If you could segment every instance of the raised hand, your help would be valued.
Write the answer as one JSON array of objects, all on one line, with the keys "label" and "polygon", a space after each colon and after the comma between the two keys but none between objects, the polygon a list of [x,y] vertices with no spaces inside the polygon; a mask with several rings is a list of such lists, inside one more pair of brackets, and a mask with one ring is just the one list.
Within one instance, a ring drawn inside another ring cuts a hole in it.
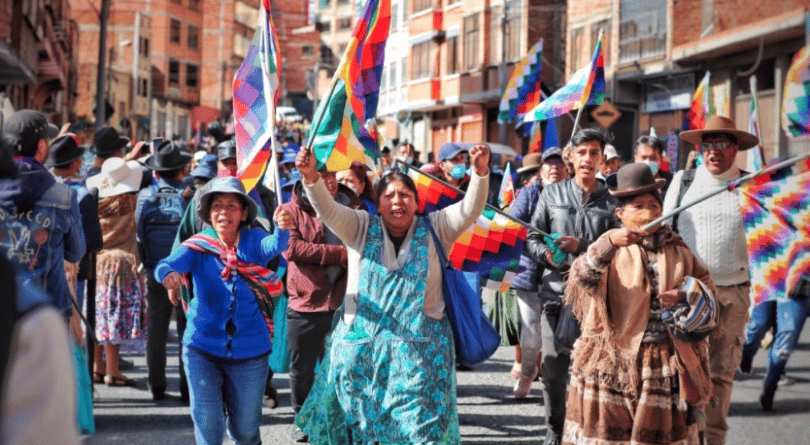
[{"label": "raised hand", "polygon": [[318,180],[319,176],[316,160],[310,149],[301,149],[297,156],[295,165],[304,180],[306,184],[313,184]]},{"label": "raised hand", "polygon": [[490,158],[490,149],[488,145],[484,144],[479,144],[472,147],[469,152],[471,159],[471,163],[475,172],[479,176],[483,176],[488,175]]}]

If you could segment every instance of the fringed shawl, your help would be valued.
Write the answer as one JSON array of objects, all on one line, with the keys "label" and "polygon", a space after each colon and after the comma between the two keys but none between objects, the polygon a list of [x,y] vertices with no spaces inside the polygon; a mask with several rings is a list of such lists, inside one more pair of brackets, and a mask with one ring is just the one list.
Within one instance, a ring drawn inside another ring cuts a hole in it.
[{"label": "fringed shawl", "polygon": [[[573,306],[574,315],[580,320],[583,332],[573,351],[574,366],[584,375],[591,375],[599,381],[624,390],[635,391],[640,379],[636,365],[636,358],[649,317],[651,288],[646,274],[647,256],[639,245],[617,248],[611,245],[608,231],[590,246],[587,252],[573,262],[565,294],[565,301]],[[692,276],[702,281],[714,292],[715,286],[707,270],[691,252],[677,234],[665,227],[644,242],[658,248],[659,293],[675,288],[685,276]]]}]

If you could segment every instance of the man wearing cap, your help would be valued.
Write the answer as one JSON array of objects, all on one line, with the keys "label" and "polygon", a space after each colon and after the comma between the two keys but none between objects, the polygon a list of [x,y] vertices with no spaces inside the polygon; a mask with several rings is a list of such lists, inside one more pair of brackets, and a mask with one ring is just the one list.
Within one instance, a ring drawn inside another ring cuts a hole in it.
[{"label": "man wearing cap", "polygon": [[44,115],[34,110],[21,110],[11,115],[4,125],[3,143],[18,156],[14,161],[19,173],[15,178],[0,178],[0,245],[3,253],[23,280],[46,291],[54,305],[67,316],[71,315],[72,307],[63,261],[76,263],[84,256],[86,249],[76,192],[66,185],[58,183],[42,164],[48,157],[50,139],[57,135],[58,129],[47,121]]},{"label": "man wearing cap", "polygon": [[49,157],[46,164],[52,166],[52,172],[57,181],[71,187],[77,194],[83,232],[85,238],[87,254],[81,260],[77,277],[78,285],[76,292],[79,306],[83,307],[84,288],[85,282],[90,277],[89,262],[89,254],[99,252],[103,246],[102,232],[98,216],[97,198],[90,193],[83,183],[82,179],[79,175],[83,161],[82,156],[85,151],[85,147],[79,145],[79,138],[74,134],[68,133],[54,140],[50,147]]},{"label": "man wearing cap", "polygon": [[543,269],[540,279],[540,298],[542,302],[541,332],[542,336],[542,378],[545,386],[543,392],[546,415],[547,434],[545,440],[546,445],[561,443],[566,411],[566,387],[569,377],[568,371],[571,358],[569,349],[555,347],[555,332],[562,310],[562,302],[569,266],[575,257],[585,252],[590,244],[609,229],[618,228],[621,224],[615,214],[615,199],[609,193],[605,182],[596,178],[597,171],[604,159],[603,151],[608,138],[605,132],[593,129],[581,129],[571,138],[571,150],[567,156],[573,165],[575,173],[574,177],[554,184],[548,184],[540,195],[532,219],[533,226],[547,233],[559,235],[555,243],[566,255],[562,263],[556,262],[553,251],[547,245],[543,235],[533,230],[528,233],[525,246],[526,251]]},{"label": "man wearing cap", "polygon": [[207,154],[200,160],[198,166],[191,170],[190,175],[193,179],[194,190],[197,190],[201,188],[211,180],[217,177],[217,156],[212,154]]},{"label": "man wearing cap", "polygon": [[623,160],[613,145],[609,144],[606,144],[605,149],[605,160],[600,167],[600,171],[597,175],[598,178],[603,180],[610,175],[617,172],[619,168],[623,165]]},{"label": "man wearing cap", "polygon": [[[439,149],[438,156],[439,178],[444,180],[465,192],[471,177],[467,174],[469,149],[476,144],[468,143],[447,142]],[[491,170],[490,177],[490,182],[487,203],[494,206],[499,207],[498,202],[498,197],[502,180],[502,175]],[[436,173],[435,169],[431,169],[426,166],[428,173]]]},{"label": "man wearing cap", "polygon": [[[529,256],[521,254],[520,263],[526,269],[514,277],[512,289],[516,294],[520,311],[521,325],[521,370],[513,391],[516,398],[521,399],[528,395],[531,385],[539,371],[537,367],[537,361],[541,351],[542,339],[540,329],[540,317],[542,313],[542,303],[539,297],[538,281],[543,269]],[[544,186],[564,180],[568,175],[562,159],[562,152],[557,146],[540,153],[530,153],[524,157],[522,167],[517,170],[521,177],[531,179],[528,184],[524,179],[524,186],[518,190],[514,203],[509,211],[510,215],[522,221],[530,221]]]},{"label": "man wearing cap", "polygon": [[[174,307],[171,303],[165,287],[154,278],[154,270],[158,262],[169,255],[179,225],[188,204],[188,199],[184,195],[186,187],[183,181],[185,169],[191,158],[189,154],[181,150],[173,141],[165,141],[157,148],[156,152],[145,161],[145,165],[154,172],[158,182],[139,191],[135,215],[138,233],[138,251],[146,270],[147,282],[148,322],[147,329],[148,336],[146,356],[149,373],[148,381],[154,400],[164,399],[167,384],[165,372],[166,362],[166,346],[171,315]],[[181,378],[181,395],[184,393]]]},{"label": "man wearing cap", "polygon": [[[723,192],[699,203],[674,216],[673,225],[690,248],[708,268],[717,286],[717,299],[723,307],[719,327],[709,336],[709,350],[714,396],[706,408],[707,420],[706,438],[709,445],[724,444],[728,428],[727,420],[734,374],[742,359],[742,346],[745,341],[745,327],[749,318],[749,269],[743,220],[740,211],[739,190]],[[712,116],[707,121],[704,129],[681,132],[680,138],[699,147],[704,157],[704,163],[693,170],[683,170],[676,173],[664,202],[664,213],[710,192],[727,189],[728,183],[739,178],[742,172],[733,165],[738,151],[748,149],[759,143],[756,136],[736,129],[734,121],[724,116]]]},{"label": "man wearing cap", "polygon": [[660,168],[661,163],[664,162],[664,144],[662,140],[654,136],[642,136],[637,140],[635,154],[635,162],[639,162],[646,163],[652,171],[655,179],[666,179],[665,185],[661,192],[665,197],[673,177],[671,173],[664,171]]}]

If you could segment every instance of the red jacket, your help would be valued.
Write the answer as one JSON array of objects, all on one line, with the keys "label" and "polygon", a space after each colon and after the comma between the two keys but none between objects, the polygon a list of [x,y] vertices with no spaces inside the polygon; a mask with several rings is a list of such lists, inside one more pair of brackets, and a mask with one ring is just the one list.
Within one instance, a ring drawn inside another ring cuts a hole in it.
[{"label": "red jacket", "polygon": [[[299,181],[294,187],[291,201],[281,206],[292,214],[294,221],[294,228],[290,230],[290,237],[287,249],[283,254],[288,263],[286,285],[289,298],[288,307],[298,312],[321,312],[334,311],[342,304],[346,289],[347,248],[343,245],[333,245],[327,244],[323,225],[303,193],[302,185]],[[340,185],[336,200],[355,209],[362,209],[362,202],[346,186]],[[333,284],[328,280],[327,267],[340,264],[344,269]]]}]

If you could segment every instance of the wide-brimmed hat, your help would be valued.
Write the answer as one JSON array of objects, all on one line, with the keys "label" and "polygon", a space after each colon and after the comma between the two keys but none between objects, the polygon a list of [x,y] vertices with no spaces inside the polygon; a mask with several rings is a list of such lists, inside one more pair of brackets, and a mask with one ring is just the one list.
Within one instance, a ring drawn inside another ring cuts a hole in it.
[{"label": "wide-brimmed hat", "polygon": [[110,156],[127,146],[131,139],[121,136],[113,127],[104,127],[97,131],[94,136],[93,146],[91,148],[92,152],[101,157]]},{"label": "wide-brimmed hat", "polygon": [[97,188],[99,192],[99,198],[114,196],[126,193],[137,192],[140,187],[144,169],[137,161],[125,161],[123,158],[113,157],[104,161],[99,174],[87,178],[86,185],[88,189]]},{"label": "wide-brimmed hat", "polygon": [[516,170],[518,174],[519,173],[529,172],[539,170],[542,166],[542,153],[530,153],[523,157],[522,162],[522,166]]},{"label": "wide-brimmed hat", "polygon": [[667,179],[657,179],[653,177],[650,167],[645,163],[638,162],[625,165],[620,168],[617,173],[608,176],[606,180],[610,194],[616,197],[622,197],[635,196],[664,188]]},{"label": "wide-brimmed hat", "polygon": [[746,150],[759,144],[759,139],[754,135],[745,131],[737,130],[734,121],[727,117],[716,115],[708,118],[705,127],[701,129],[685,131],[680,133],[680,139],[698,146],[702,144],[704,134],[726,134],[731,135],[737,139],[737,144],[740,150]]},{"label": "wide-brimmed hat", "polygon": [[204,190],[200,196],[196,210],[198,217],[210,225],[210,208],[213,195],[217,193],[230,193],[238,195],[243,203],[247,205],[249,211],[247,219],[243,224],[251,224],[256,217],[257,213],[257,206],[253,199],[248,196],[242,183],[238,178],[232,177],[223,177],[213,179],[206,185]]},{"label": "wide-brimmed hat", "polygon": [[208,154],[201,159],[197,167],[191,170],[190,175],[193,177],[200,177],[210,179],[217,177],[217,172],[218,168],[216,155]]},{"label": "wide-brimmed hat", "polygon": [[82,156],[85,151],[85,147],[79,145],[78,137],[72,133],[68,133],[52,141],[50,146],[48,158],[46,162],[46,166],[60,167],[68,165],[76,159]]},{"label": "wide-brimmed hat", "polygon": [[158,172],[175,170],[186,165],[191,160],[192,156],[186,152],[180,149],[180,147],[172,141],[164,141],[157,149],[153,155],[146,159],[144,163],[147,167]]},{"label": "wide-brimmed hat", "polygon": [[234,160],[236,157],[236,146],[235,141],[231,140],[227,140],[217,145],[217,156],[220,161],[233,158]]}]

